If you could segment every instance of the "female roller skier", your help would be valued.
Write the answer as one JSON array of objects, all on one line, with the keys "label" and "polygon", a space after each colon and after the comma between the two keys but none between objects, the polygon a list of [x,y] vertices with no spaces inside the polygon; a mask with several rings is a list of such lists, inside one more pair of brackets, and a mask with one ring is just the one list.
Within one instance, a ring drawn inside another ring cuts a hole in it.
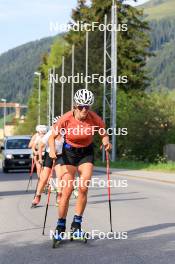
[{"label": "female roller skier", "polygon": [[[41,166],[43,166],[43,168],[40,175],[40,179],[38,184],[36,194],[33,201],[32,202],[32,207],[34,207],[38,205],[40,201],[41,197],[41,195],[48,181],[53,166],[53,160],[49,155],[50,149],[48,143],[49,138],[52,133],[52,130],[49,130],[42,138],[39,145],[39,160],[38,160]],[[56,139],[55,137],[55,150],[57,157],[58,158],[62,153],[62,149],[64,140],[63,136],[58,135]],[[60,166],[57,162],[54,164],[55,166],[55,170],[57,171],[58,183],[59,184],[60,179],[61,181],[62,171]],[[61,195],[61,187],[60,189],[58,185],[57,191],[58,193],[58,198],[57,200],[58,202]],[[60,117],[55,117],[53,120],[53,124],[57,123],[57,122]],[[45,149],[44,161],[43,162],[42,155],[42,154],[44,147]]]},{"label": "female roller skier", "polygon": [[29,144],[29,148],[31,148],[32,149],[34,162],[36,166],[38,178],[40,177],[41,168],[41,164],[39,162],[39,154],[38,149],[39,151],[39,145],[42,138],[47,132],[47,126],[43,125],[37,125],[36,128],[36,132],[33,136]]},{"label": "female roller skier", "polygon": [[[67,183],[62,190],[62,194],[59,205],[57,226],[56,227],[54,241],[60,241],[66,229],[66,218],[69,205],[69,201],[73,188],[73,182],[77,169],[80,176],[80,184],[78,192],[78,197],[76,202],[75,213],[71,226],[71,234],[73,235],[77,233],[82,235],[81,226],[83,213],[85,209],[87,200],[88,187],[86,183],[91,179],[93,171],[94,157],[93,137],[95,128],[102,137],[102,143],[106,150],[110,150],[112,146],[109,141],[109,136],[105,133],[101,134],[100,129],[105,130],[105,125],[102,119],[94,112],[90,110],[90,106],[94,104],[94,96],[92,92],[86,89],[80,89],[75,93],[74,100],[74,109],[64,114],[54,126],[54,129],[49,139],[50,150],[49,154],[51,158],[56,159],[56,156],[54,146],[54,140],[61,131],[64,131],[65,135],[65,140],[63,147],[62,157],[59,157],[59,162],[62,166],[64,174],[62,180]],[[78,129],[79,133],[76,133]]]}]

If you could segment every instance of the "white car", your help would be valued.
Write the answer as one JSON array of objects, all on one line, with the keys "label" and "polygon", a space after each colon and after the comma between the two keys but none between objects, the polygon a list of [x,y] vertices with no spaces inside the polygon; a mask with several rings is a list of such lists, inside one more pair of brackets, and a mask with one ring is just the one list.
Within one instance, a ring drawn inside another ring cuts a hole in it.
[{"label": "white car", "polygon": [[29,169],[31,168],[32,158],[32,150],[28,148],[28,145],[30,141],[31,137],[32,136],[8,136],[10,137],[6,137],[4,141],[4,145],[1,148],[3,157],[2,164],[3,172],[8,172],[9,170],[20,169]]}]

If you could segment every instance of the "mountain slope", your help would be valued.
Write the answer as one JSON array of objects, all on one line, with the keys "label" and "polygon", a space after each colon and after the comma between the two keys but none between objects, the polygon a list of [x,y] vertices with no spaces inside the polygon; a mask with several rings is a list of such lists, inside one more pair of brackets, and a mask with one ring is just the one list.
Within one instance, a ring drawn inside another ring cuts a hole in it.
[{"label": "mountain slope", "polygon": [[150,23],[151,33],[150,31],[151,46],[150,50],[155,53],[156,57],[150,58],[148,62],[147,67],[150,73],[150,75],[153,80],[151,86],[155,88],[159,88],[163,87],[166,88],[171,89],[175,88],[175,80],[174,76],[175,68],[175,51],[174,47],[175,35],[175,0],[151,0],[140,7],[144,9],[145,17],[147,21],[148,19]]},{"label": "mountain slope", "polygon": [[161,4],[166,2],[168,0],[150,0],[145,3],[139,6],[146,8],[154,7]]},{"label": "mountain slope", "polygon": [[27,103],[28,98],[33,81],[34,73],[40,64],[42,60],[42,56],[49,51],[52,44],[55,38],[56,37],[48,37],[50,38],[45,38],[22,45],[16,48],[12,49],[5,53],[0,56],[0,98],[4,97],[9,101],[15,101],[23,103]]},{"label": "mountain slope", "polygon": [[142,7],[144,8],[145,12],[146,15],[147,13],[147,19],[151,20],[155,19],[159,20],[166,17],[174,17],[175,19],[175,1],[173,0],[152,0],[147,3],[141,6]]},{"label": "mountain slope", "polygon": [[149,60],[147,64],[147,68],[149,69],[151,78],[153,79],[152,83],[152,87],[157,89],[165,88],[174,89],[175,87],[175,73],[174,75],[175,69],[175,64],[174,66],[175,58],[174,43],[173,41],[169,43],[168,43],[161,48],[161,49],[156,52],[156,57],[153,58]]}]

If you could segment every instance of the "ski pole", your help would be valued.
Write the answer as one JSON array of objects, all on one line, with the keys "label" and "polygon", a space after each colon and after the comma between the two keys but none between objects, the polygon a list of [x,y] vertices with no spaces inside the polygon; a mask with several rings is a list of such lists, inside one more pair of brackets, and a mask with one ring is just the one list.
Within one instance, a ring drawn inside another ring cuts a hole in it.
[{"label": "ski pole", "polygon": [[34,169],[35,164],[34,159],[33,157],[32,159],[31,170],[29,175],[29,179],[27,187],[26,192],[28,192],[30,184],[30,181],[32,186],[32,177]]},{"label": "ski pole", "polygon": [[[42,235],[44,235],[45,228],[47,216],[48,210],[50,199],[51,190],[51,186],[49,184],[48,195],[47,200],[45,213],[44,222]],[[48,182],[49,180],[49,183],[51,178],[52,178],[55,162],[54,160],[53,162],[52,168],[49,178]]]},{"label": "ski pole", "polygon": [[109,153],[110,152],[106,151],[106,156],[107,168],[107,172],[108,188],[108,194],[109,208],[110,224],[111,232],[113,232],[112,229],[113,231],[112,226],[112,216],[111,201],[111,197],[110,182],[110,172],[109,157]]}]

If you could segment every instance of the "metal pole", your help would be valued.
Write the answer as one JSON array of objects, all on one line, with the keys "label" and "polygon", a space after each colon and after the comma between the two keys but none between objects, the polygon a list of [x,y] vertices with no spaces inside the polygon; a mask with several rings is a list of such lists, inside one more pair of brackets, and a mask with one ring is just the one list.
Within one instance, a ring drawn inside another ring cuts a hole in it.
[{"label": "metal pole", "polygon": [[41,96],[41,73],[39,72],[34,72],[34,75],[38,76],[38,125],[40,125],[40,110]]},{"label": "metal pole", "polygon": [[51,76],[50,89],[50,122],[51,124],[53,119],[53,115],[52,106],[53,106],[52,103],[53,95],[52,97],[53,87],[53,68],[51,68],[50,71]]},{"label": "metal pole", "polygon": [[71,97],[72,101],[71,102],[71,107],[73,111],[74,97],[74,76],[75,62],[75,47],[76,46],[72,45],[72,93]]},{"label": "metal pole", "polygon": [[6,120],[6,99],[2,98],[1,100],[4,104],[4,105],[3,109],[4,107],[3,112],[3,136],[5,139],[5,134]]},{"label": "metal pole", "polygon": [[53,71],[52,84],[52,122],[54,118],[54,116],[55,110],[54,112],[55,108],[55,67],[53,67]]},{"label": "metal pole", "polygon": [[[112,25],[113,29],[112,32],[112,36],[111,41],[112,39],[111,52],[111,60],[112,58],[111,65],[112,80],[111,89],[111,105],[112,109],[111,114],[111,125],[113,129],[116,129],[116,120],[117,102],[116,104],[117,96],[117,29],[116,31],[117,25],[117,8],[115,4],[114,5],[114,0],[113,0],[112,13]],[[114,132],[112,135],[112,146],[113,144],[112,153],[112,161],[115,161],[116,159],[116,136]]]},{"label": "metal pole", "polygon": [[[104,22],[105,27],[104,36],[104,78],[105,82],[104,80],[103,93],[103,120],[105,123],[106,119],[106,67],[107,69],[106,61],[106,56],[107,40],[107,16],[105,13]],[[103,163],[105,160],[105,151],[103,147],[102,158]]]},{"label": "metal pole", "polygon": [[6,101],[5,99],[4,106],[4,138],[6,135],[5,131],[6,125],[6,113],[7,107],[6,109],[7,104],[6,106]]},{"label": "metal pole", "polygon": [[47,101],[47,122],[49,127],[51,124],[51,119],[50,121],[51,113],[51,84],[50,80],[51,74],[51,69],[49,69],[48,72],[48,86]]},{"label": "metal pole", "polygon": [[41,74],[38,75],[39,79],[39,83],[38,94],[38,125],[40,125],[40,121],[41,121],[40,115],[41,111],[40,111],[41,97]]},{"label": "metal pole", "polygon": [[[86,79],[88,75],[88,59],[89,53],[88,55],[88,50],[89,46],[88,48],[89,37],[89,33],[87,30],[86,35]],[[85,83],[85,88],[88,89],[88,84],[87,79]]]},{"label": "metal pole", "polygon": [[[61,91],[61,115],[63,115],[64,109],[64,83],[62,80]],[[62,60],[62,78],[64,75],[64,64],[65,60],[63,55]]]}]

